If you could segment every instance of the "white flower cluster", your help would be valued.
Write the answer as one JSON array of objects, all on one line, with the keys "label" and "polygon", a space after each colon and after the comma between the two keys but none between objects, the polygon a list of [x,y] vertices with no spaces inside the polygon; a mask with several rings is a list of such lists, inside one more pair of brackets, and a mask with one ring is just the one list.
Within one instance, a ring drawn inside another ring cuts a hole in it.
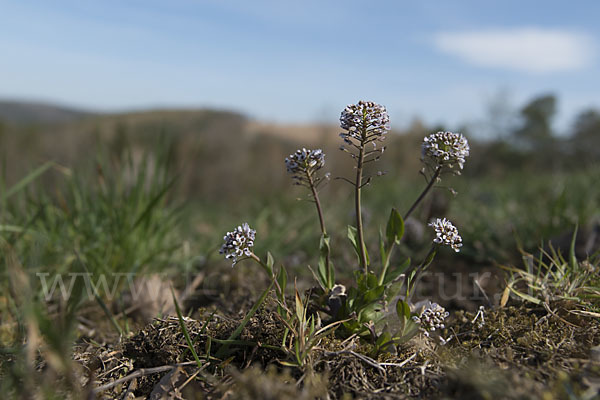
[{"label": "white flower cluster", "polygon": [[445,308],[436,303],[433,303],[429,301],[427,305],[423,307],[423,308],[419,316],[413,316],[413,321],[418,324],[426,336],[429,336],[429,332],[433,332],[437,329],[444,329],[445,327],[444,320],[449,316],[449,312],[446,311]]},{"label": "white flower cluster", "polygon": [[462,245],[462,239],[457,229],[450,221],[445,218],[442,219],[438,218],[429,224],[429,226],[433,227],[436,234],[436,238],[434,238],[433,242],[441,245],[445,245],[449,246],[457,252],[459,252]]},{"label": "white flower cluster", "polygon": [[461,134],[449,132],[437,132],[424,138],[422,145],[422,160],[430,159],[440,166],[446,165],[451,169],[456,162],[462,170],[466,159],[469,155],[470,148],[467,139]]},{"label": "white flower cluster", "polygon": [[389,117],[385,107],[373,102],[360,100],[357,104],[347,106],[342,112],[340,118],[340,127],[348,132],[339,134],[347,144],[351,144],[351,137],[363,144],[379,139],[383,141],[385,135],[390,128],[389,123]]},{"label": "white flower cluster", "polygon": [[303,181],[306,177],[306,173],[311,173],[323,167],[325,163],[325,155],[321,149],[310,150],[303,148],[298,150],[293,154],[289,155],[285,160],[286,168],[288,173],[292,174],[294,179],[298,181]]},{"label": "white flower cluster", "polygon": [[232,267],[237,263],[238,259],[244,256],[249,257],[252,255],[252,248],[254,245],[256,231],[250,228],[247,222],[228,233],[224,236],[224,243],[219,252],[221,254],[225,254],[225,259],[232,259]]}]

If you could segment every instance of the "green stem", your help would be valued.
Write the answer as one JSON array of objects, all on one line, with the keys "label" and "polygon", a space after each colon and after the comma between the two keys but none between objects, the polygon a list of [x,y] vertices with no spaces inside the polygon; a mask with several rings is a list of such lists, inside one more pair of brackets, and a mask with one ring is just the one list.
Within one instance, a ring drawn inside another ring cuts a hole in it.
[{"label": "green stem", "polygon": [[413,291],[425,270],[427,269],[432,262],[434,257],[437,250],[437,246],[433,245],[429,251],[427,255],[421,263],[413,272],[414,275],[410,282],[407,282],[406,302],[410,301],[413,294]]},{"label": "green stem", "polygon": [[365,277],[368,273],[368,264],[365,249],[363,228],[361,206],[361,194],[362,178],[364,159],[364,148],[362,144],[360,145],[357,166],[357,172],[355,184],[355,208],[357,228],[359,254],[361,266],[364,269]]},{"label": "green stem", "polygon": [[[403,219],[406,220],[412,213],[416,209],[419,204],[425,197],[431,189],[439,176],[442,170],[442,166],[437,166],[432,177],[423,191],[407,212]],[[388,269],[392,254],[396,244],[395,241],[392,241],[387,252],[381,276],[380,277],[379,282],[380,286],[382,284]]]},{"label": "green stem", "polygon": [[272,269],[270,268],[264,263],[262,261],[256,254],[252,253],[251,254],[249,257],[256,262],[264,269],[270,279],[275,279]]},{"label": "green stem", "polygon": [[[312,175],[308,170],[306,173],[317,210],[320,226],[321,231],[324,241],[327,234],[321,205],[317,190],[316,189]],[[330,255],[328,251],[325,257],[326,273],[327,282],[324,284],[329,285],[330,280],[332,282],[332,272],[330,268]]]},{"label": "green stem", "polygon": [[390,264],[391,256],[393,252],[395,245],[395,241],[392,241],[390,247],[387,252],[385,259],[384,259],[382,272],[379,281],[379,285],[382,285],[388,270]]},{"label": "green stem", "polygon": [[320,228],[323,235],[326,235],[326,231],[323,214],[319,198],[318,193],[314,184],[314,181],[312,175],[308,170],[306,173],[312,193],[316,206],[320,224]]},{"label": "green stem", "polygon": [[433,175],[431,179],[426,187],[404,216],[404,221],[408,218],[431,189],[435,183],[441,172],[442,168],[442,166],[437,166]]}]

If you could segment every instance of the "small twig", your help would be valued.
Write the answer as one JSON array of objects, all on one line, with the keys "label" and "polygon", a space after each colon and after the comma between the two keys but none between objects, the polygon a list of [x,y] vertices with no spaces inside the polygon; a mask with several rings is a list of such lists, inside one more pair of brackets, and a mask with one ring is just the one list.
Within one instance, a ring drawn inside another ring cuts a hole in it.
[{"label": "small twig", "polygon": [[600,318],[600,313],[582,310],[567,310],[567,312],[577,315],[584,316],[599,318]]},{"label": "small twig", "polygon": [[386,370],[375,360],[367,356],[355,352],[351,350],[343,350],[336,352],[325,352],[325,356],[335,356],[339,355],[348,354],[355,356],[369,365],[375,368],[385,375]]},{"label": "small twig", "polygon": [[122,400],[126,400],[128,396],[133,390],[136,383],[136,379],[133,379],[130,383],[126,391],[122,397],[121,398]]},{"label": "small twig", "polygon": [[545,301],[543,304],[543,305],[547,312],[556,318],[570,326],[574,327],[579,328],[579,326],[568,321],[556,314],[549,306]]},{"label": "small twig", "polygon": [[425,374],[425,371],[427,368],[429,364],[429,360],[426,360],[424,364],[418,367],[421,371],[421,373],[424,377]]},{"label": "small twig", "polygon": [[[341,344],[344,345],[348,342],[357,337],[358,337],[358,334],[356,333],[352,335],[343,341]],[[349,345],[352,346],[352,345],[353,344]]]},{"label": "small twig", "polygon": [[[106,376],[115,371],[127,365],[126,363],[120,362],[119,364],[110,370],[102,373],[98,376],[101,377]],[[104,362],[103,363],[104,365]]]},{"label": "small twig", "polygon": [[199,373],[200,375],[201,370],[199,368],[195,373],[190,376],[179,388],[180,391],[190,382],[197,377]]},{"label": "small twig", "polygon": [[481,285],[478,279],[474,279],[474,282],[479,289],[482,293],[487,301],[490,307],[494,306],[493,305],[490,299]]},{"label": "small twig", "polygon": [[92,390],[95,395],[96,394],[112,388],[122,383],[127,382],[133,379],[144,376],[150,375],[167,371],[180,366],[185,366],[192,365],[196,364],[196,361],[190,361],[188,362],[180,363],[171,365],[167,365],[151,368],[143,368],[136,371],[132,373],[125,377],[116,380],[112,382],[98,387]]},{"label": "small twig", "polygon": [[403,361],[400,363],[379,363],[379,365],[384,366],[389,366],[404,367],[404,365],[405,365],[417,356],[418,352],[417,352],[407,359]]}]

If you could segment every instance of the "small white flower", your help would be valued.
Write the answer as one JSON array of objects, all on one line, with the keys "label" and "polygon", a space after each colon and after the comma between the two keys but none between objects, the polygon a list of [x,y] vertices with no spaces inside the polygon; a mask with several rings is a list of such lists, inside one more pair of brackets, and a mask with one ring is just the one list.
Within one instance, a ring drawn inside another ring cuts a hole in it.
[{"label": "small white flower", "polygon": [[466,157],[469,157],[470,148],[467,139],[461,134],[449,132],[437,132],[424,138],[422,145],[422,157],[423,161],[432,160],[439,166],[446,166],[453,169],[454,163],[458,164],[459,168],[463,169]]},{"label": "small white flower", "polygon": [[360,100],[357,104],[349,105],[342,111],[340,118],[340,127],[348,132],[340,133],[340,137],[348,144],[352,144],[352,139],[356,140],[363,145],[376,140],[383,140],[385,135],[390,128],[389,123],[389,117],[385,107],[373,102]]},{"label": "small white flower", "polygon": [[459,252],[462,245],[462,239],[457,229],[450,221],[445,218],[442,219],[438,218],[429,224],[429,226],[433,227],[435,231],[436,235],[433,242],[437,244],[449,246],[455,250],[455,252]]},{"label": "small white flower", "polygon": [[436,303],[431,303],[433,302],[429,301],[422,309],[419,316],[413,316],[413,321],[419,325],[425,336],[429,336],[430,332],[433,332],[437,329],[444,329],[445,327],[444,321],[449,315],[445,308]]},{"label": "small white flower", "polygon": [[250,257],[252,254],[256,232],[255,230],[251,229],[247,222],[228,233],[224,236],[224,243],[221,247],[219,254],[225,254],[225,259],[232,259],[232,267],[236,264],[239,258],[246,257]]},{"label": "small white flower", "polygon": [[303,148],[296,151],[296,152],[286,157],[285,161],[287,172],[290,173],[297,184],[303,184],[308,179],[307,174],[311,174],[323,167],[325,163],[325,155],[321,149],[310,150]]}]

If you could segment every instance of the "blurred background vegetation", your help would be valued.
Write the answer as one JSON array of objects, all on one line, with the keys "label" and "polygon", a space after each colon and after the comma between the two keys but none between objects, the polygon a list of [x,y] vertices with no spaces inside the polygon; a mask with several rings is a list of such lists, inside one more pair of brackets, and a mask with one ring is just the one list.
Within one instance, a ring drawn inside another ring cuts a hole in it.
[{"label": "blurred background vegetation", "polygon": [[[105,115],[36,104],[2,102],[0,106],[0,155],[4,185],[8,188],[45,162],[52,161],[57,165],[26,188],[31,195],[52,202],[66,202],[74,184],[82,194],[86,187],[99,199],[107,168],[125,190],[139,181],[138,175],[143,168],[147,182],[177,178],[163,200],[177,207],[184,217],[171,227],[192,243],[194,250],[205,256],[213,254],[220,244],[222,234],[244,220],[258,229],[258,250],[270,249],[289,259],[291,267],[314,261],[315,221],[311,204],[296,201],[306,195],[286,175],[283,159],[298,147],[322,147],[326,153],[327,167],[333,178],[351,175],[352,161],[340,150],[339,128],[335,125],[283,126],[252,121],[234,112],[210,110],[165,110]],[[464,256],[480,262],[501,261],[515,253],[515,234],[530,248],[573,229],[577,223],[586,229],[594,224],[599,213],[600,110],[582,110],[568,132],[559,135],[551,128],[558,101],[554,95],[542,95],[521,106],[518,116],[491,117],[484,129],[490,133],[486,137],[465,127],[462,131],[469,139],[472,149],[462,177],[446,177],[442,184],[460,193],[454,201],[449,190],[440,189],[419,216],[422,222],[448,211],[465,237]],[[406,208],[424,184],[420,171],[420,142],[426,134],[439,130],[457,130],[441,126],[428,127],[417,121],[402,131],[394,130],[388,137],[385,154],[372,172],[383,171],[386,175],[374,178],[365,196],[367,225],[373,234],[384,224],[390,206]],[[329,229],[343,237],[343,227],[352,221],[348,200],[349,186],[341,180],[332,179],[322,192],[329,224],[339,224]]]}]

